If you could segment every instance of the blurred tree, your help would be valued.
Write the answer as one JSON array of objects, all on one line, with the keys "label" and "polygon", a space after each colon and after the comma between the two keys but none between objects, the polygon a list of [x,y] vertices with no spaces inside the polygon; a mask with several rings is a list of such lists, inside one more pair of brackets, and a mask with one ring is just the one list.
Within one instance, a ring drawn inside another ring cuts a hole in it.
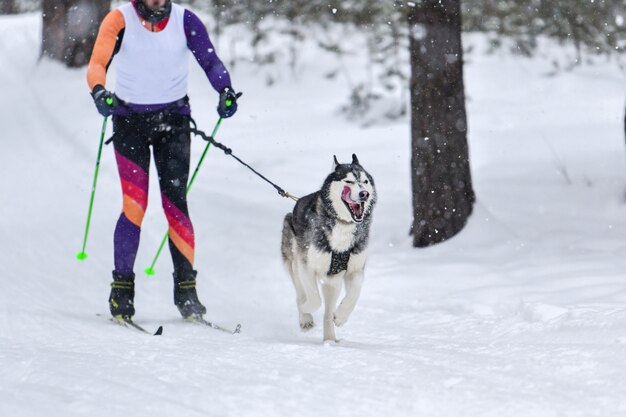
[{"label": "blurred tree", "polygon": [[460,0],[421,0],[412,7],[408,16],[410,30],[411,76],[410,86],[411,96],[412,170],[413,194],[413,221],[412,232],[414,247],[424,247],[446,240],[462,230],[472,212],[475,199],[470,173],[463,75],[463,55],[461,39],[461,17]]},{"label": "blurred tree", "polygon": [[[387,95],[405,94],[408,78],[406,50],[408,50],[408,31],[405,24],[407,8],[413,4],[420,5],[422,1],[394,0],[335,0],[331,2],[316,0],[275,0],[269,1],[247,0],[185,0],[196,7],[200,7],[216,15],[218,33],[226,26],[240,24],[252,30],[251,42],[256,55],[252,61],[260,66],[269,67],[287,54],[281,42],[269,42],[273,35],[289,35],[291,40],[288,59],[292,63],[297,61],[298,44],[304,37],[316,39],[322,47],[336,54],[338,58],[349,57],[364,47],[359,44],[347,44],[344,39],[330,40],[330,25],[337,24],[353,28],[361,32],[367,39],[365,48],[367,53],[367,77],[364,81],[352,80],[350,87],[350,105],[346,108],[351,116],[365,115],[373,102]],[[622,0],[462,0],[463,30],[485,32],[495,48],[512,44],[516,53],[531,56],[538,50],[540,38],[549,38],[575,46],[578,55],[570,65],[579,64],[585,54],[618,55],[626,50],[626,2]],[[404,115],[404,110],[396,110],[386,115],[392,118]],[[341,73],[351,71],[350,66],[341,64]],[[406,99],[401,95],[397,100],[405,109]],[[285,20],[291,23],[288,29],[282,24]]]},{"label": "blurred tree", "polygon": [[530,56],[537,50],[539,37],[553,38],[564,44],[569,43],[574,45],[578,54],[576,63],[580,63],[584,49],[594,54],[605,54],[609,55],[625,51],[626,43],[626,2],[622,0],[463,0],[464,22],[464,30],[485,32],[489,34],[494,46],[499,46],[505,38],[512,39],[516,50],[522,54]]},{"label": "blurred tree", "polygon": [[79,67],[87,64],[96,38],[100,23],[109,11],[111,6],[111,0],[43,0],[43,20],[42,49],[41,54],[62,62],[71,67]]},{"label": "blurred tree", "polygon": [[0,14],[10,14],[17,13],[18,11],[17,5],[15,0],[0,0]]}]

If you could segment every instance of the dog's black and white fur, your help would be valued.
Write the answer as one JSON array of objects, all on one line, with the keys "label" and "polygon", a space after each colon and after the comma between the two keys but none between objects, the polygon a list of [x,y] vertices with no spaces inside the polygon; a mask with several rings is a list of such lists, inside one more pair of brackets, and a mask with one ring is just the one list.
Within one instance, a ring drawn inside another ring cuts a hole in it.
[{"label": "dog's black and white fur", "polygon": [[[373,179],[363,168],[354,154],[350,164],[339,164],[335,156],[333,171],[325,180],[321,190],[299,199],[292,213],[287,214],[284,220],[282,236],[282,254],[285,265],[295,287],[301,329],[305,332],[314,326],[313,313],[322,305],[318,286],[320,282],[325,303],[324,322],[324,340],[336,341],[335,326],[342,326],[348,319],[353,310],[360,295],[363,280],[372,211],[376,201],[376,192]],[[337,308],[337,303],[342,287],[345,282],[346,295]]]}]

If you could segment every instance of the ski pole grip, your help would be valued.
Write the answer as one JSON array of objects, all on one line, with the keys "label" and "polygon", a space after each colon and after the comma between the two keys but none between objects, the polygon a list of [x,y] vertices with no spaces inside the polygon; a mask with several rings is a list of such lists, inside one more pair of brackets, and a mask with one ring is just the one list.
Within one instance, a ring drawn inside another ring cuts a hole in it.
[{"label": "ski pole grip", "polygon": [[[233,104],[233,100],[226,100],[225,104],[227,108],[228,107],[231,107]],[[240,98],[243,94],[244,93],[240,92],[235,95],[235,101]]]}]

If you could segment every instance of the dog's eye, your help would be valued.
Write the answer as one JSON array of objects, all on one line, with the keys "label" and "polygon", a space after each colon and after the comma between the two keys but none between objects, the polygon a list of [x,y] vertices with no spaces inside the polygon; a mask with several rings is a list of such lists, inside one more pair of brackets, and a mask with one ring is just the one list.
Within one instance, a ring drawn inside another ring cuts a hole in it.
[{"label": "dog's eye", "polygon": [[348,184],[353,184],[356,182],[352,181],[346,180],[344,181]]},{"label": "dog's eye", "polygon": [[369,184],[369,182],[370,181],[366,180],[365,179],[364,184]]}]

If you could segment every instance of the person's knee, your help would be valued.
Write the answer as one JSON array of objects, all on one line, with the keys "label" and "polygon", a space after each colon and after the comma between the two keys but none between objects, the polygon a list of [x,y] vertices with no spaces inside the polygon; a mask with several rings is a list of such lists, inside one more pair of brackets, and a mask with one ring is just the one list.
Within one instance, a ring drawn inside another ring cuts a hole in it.
[{"label": "person's knee", "polygon": [[129,196],[125,194],[124,197],[123,210],[122,208],[124,214],[128,219],[130,221],[137,226],[141,226],[145,213],[147,206],[148,201],[146,196],[145,200],[138,201]]}]

